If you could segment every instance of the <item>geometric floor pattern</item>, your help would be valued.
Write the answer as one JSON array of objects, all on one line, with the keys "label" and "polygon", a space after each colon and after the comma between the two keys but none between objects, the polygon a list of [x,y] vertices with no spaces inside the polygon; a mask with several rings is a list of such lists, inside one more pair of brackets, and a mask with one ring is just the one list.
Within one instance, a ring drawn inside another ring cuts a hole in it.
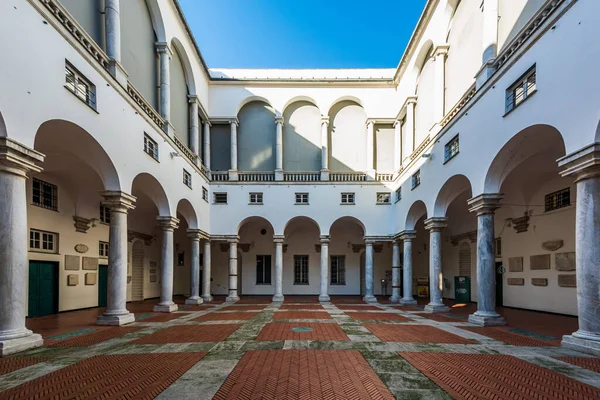
[{"label": "geometric floor pattern", "polygon": [[284,304],[272,302],[269,296],[247,296],[232,307],[219,299],[201,306],[180,306],[179,310],[168,315],[152,312],[155,300],[127,304],[136,313],[137,321],[123,328],[97,326],[94,322],[102,309],[84,310],[28,320],[28,326],[43,334],[46,346],[0,360],[0,398],[66,398],[253,399],[384,399],[393,398],[422,399],[481,398],[600,399],[600,359],[556,346],[558,337],[575,331],[572,318],[503,309],[511,326],[499,328],[477,328],[466,320],[469,304],[455,307],[444,317],[432,317],[419,306],[400,307],[382,303],[366,304],[357,296],[332,297],[331,302],[319,304],[317,296],[286,296]]}]

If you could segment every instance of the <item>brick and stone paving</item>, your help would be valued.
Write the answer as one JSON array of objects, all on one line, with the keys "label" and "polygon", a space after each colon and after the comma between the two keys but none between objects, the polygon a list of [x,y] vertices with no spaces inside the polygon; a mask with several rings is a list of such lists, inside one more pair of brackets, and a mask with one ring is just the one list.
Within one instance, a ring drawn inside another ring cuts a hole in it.
[{"label": "brick and stone paving", "polygon": [[507,327],[481,328],[468,323],[467,316],[475,307],[471,304],[456,305],[442,315],[426,314],[422,305],[403,307],[382,302],[367,304],[358,296],[332,296],[332,302],[319,303],[317,296],[286,296],[284,304],[271,302],[271,296],[245,296],[235,305],[223,303],[224,297],[200,306],[183,305],[185,298],[176,298],[180,310],[171,314],[153,313],[154,300],[127,304],[137,321],[123,328],[95,326],[95,319],[103,309],[92,309],[27,320],[27,327],[44,335],[45,347],[0,359],[0,398],[82,398],[237,399],[252,398],[275,399],[370,399],[531,398],[600,399],[600,359],[557,346],[560,337],[577,329],[576,319],[511,309],[500,309],[510,323]]}]

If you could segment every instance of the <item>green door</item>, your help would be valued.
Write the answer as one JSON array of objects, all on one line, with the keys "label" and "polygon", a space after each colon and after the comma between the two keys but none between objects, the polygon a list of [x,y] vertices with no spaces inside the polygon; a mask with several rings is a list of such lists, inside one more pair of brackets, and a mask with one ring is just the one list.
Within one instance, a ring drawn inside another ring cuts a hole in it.
[{"label": "green door", "polygon": [[29,271],[28,308],[28,317],[36,317],[58,313],[58,266],[52,262],[47,262],[31,261]]},{"label": "green door", "polygon": [[99,265],[98,284],[98,307],[106,307],[107,305],[108,278],[108,265]]}]

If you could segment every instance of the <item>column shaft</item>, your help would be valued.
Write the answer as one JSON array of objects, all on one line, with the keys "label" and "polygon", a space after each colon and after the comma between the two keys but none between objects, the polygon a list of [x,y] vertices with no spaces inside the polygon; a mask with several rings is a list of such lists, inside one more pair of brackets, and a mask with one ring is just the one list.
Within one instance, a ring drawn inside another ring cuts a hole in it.
[{"label": "column shaft", "polygon": [[366,171],[370,178],[375,179],[374,173],[375,169],[374,162],[374,122],[370,120],[367,124],[366,153]]},{"label": "column shaft", "polygon": [[174,238],[174,231],[178,226],[178,219],[170,217],[158,217],[159,224],[162,229],[161,265],[161,291],[160,302],[154,308],[154,312],[170,312],[177,311],[178,307],[173,301],[174,249],[173,250]]},{"label": "column shaft", "polygon": [[392,295],[390,299],[391,303],[398,303],[400,300],[400,286],[401,282],[400,271],[400,247],[398,241],[394,241],[393,245],[392,266]]},{"label": "column shaft", "polygon": [[430,233],[429,271],[430,287],[430,302],[425,308],[426,311],[433,312],[446,312],[450,310],[443,304],[442,297],[443,286],[442,267],[442,236],[441,231],[446,225],[447,218],[433,217],[425,221],[425,227]]},{"label": "column shaft", "polygon": [[374,295],[373,289],[374,289],[373,263],[373,242],[366,242],[365,247],[365,295],[363,299],[366,302],[375,302],[377,301]]},{"label": "column shaft", "polygon": [[403,241],[404,249],[403,274],[403,298],[400,303],[403,305],[412,305],[417,303],[413,296],[412,271],[412,241],[416,236],[413,230],[408,233],[404,233],[401,237]]},{"label": "column shaft", "polygon": [[204,242],[203,263],[203,281],[202,298],[204,302],[208,302],[212,301],[211,288],[211,243],[208,239]]},{"label": "column shaft", "polygon": [[166,43],[157,43],[157,50],[159,54],[160,74],[160,108],[161,116],[165,121],[166,127],[167,129],[171,119],[170,116],[170,60],[171,52]]},{"label": "column shaft", "polygon": [[235,302],[239,300],[237,283],[238,285],[238,275],[237,252],[237,241],[230,241],[229,258],[229,294],[225,301],[231,302]]},{"label": "column shaft", "polygon": [[283,281],[283,238],[274,238],[275,244],[275,293],[273,299],[274,302],[283,302],[284,298],[282,289]]},{"label": "column shaft", "polygon": [[394,171],[396,172],[400,170],[402,163],[402,140],[401,121],[396,120],[394,124],[395,131],[394,134]]},{"label": "column shaft", "polygon": [[329,250],[328,252],[329,241],[330,241],[328,236],[322,236],[320,240],[321,248],[320,271],[320,289],[319,302],[329,302],[330,298],[328,294],[329,272]]},{"label": "column shaft", "polygon": [[231,170],[233,171],[237,171],[238,167],[238,160],[237,137],[237,122],[231,122],[231,147],[230,151],[231,165]]},{"label": "column shaft", "polygon": [[412,98],[407,100],[406,109],[406,114],[404,126],[402,128],[402,133],[404,134],[403,147],[402,145],[403,155],[403,161],[408,159],[411,155],[415,149],[414,137],[415,131],[415,112],[416,98]]},{"label": "column shaft", "polygon": [[106,43],[106,52],[109,57],[121,63],[121,49],[120,14],[120,0],[105,0],[105,21]]},{"label": "column shaft", "polygon": [[194,155],[199,157],[201,152],[200,141],[200,136],[199,117],[198,113],[199,108],[198,103],[196,96],[190,96],[189,104],[190,132],[190,137],[189,141],[190,149]]},{"label": "column shaft", "polygon": [[499,0],[484,0],[483,5],[483,22],[482,45],[482,62],[485,63],[495,58],[497,54],[498,36],[498,22]]},{"label": "column shaft", "polygon": [[200,237],[199,233],[195,231],[188,232],[190,239],[191,250],[190,281],[190,297],[186,300],[185,304],[197,305],[203,302],[199,295],[200,289],[200,245]]},{"label": "column shaft", "polygon": [[328,145],[328,133],[329,119],[327,116],[326,118],[322,118],[321,123],[321,166],[322,170],[328,170],[328,160],[329,156]]},{"label": "column shaft", "polygon": [[208,121],[204,123],[204,136],[203,141],[204,139],[203,147],[204,145],[203,156],[204,156],[203,161],[204,166],[210,171],[211,167],[210,154],[211,150],[210,143],[210,124]]},{"label": "column shaft", "polygon": [[435,51],[435,92],[434,113],[435,123],[440,123],[444,117],[445,111],[445,61],[448,50],[448,46],[439,46]]},{"label": "column shaft", "polygon": [[276,120],[276,170],[281,171],[283,170],[283,117],[277,117]]}]

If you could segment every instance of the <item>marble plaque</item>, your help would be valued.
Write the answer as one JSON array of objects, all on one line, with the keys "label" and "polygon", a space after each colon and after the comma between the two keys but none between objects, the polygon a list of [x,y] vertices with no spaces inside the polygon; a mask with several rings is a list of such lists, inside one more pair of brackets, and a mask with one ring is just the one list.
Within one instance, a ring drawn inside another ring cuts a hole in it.
[{"label": "marble plaque", "polygon": [[550,254],[544,254],[542,255],[538,255],[530,256],[530,269],[533,270],[545,270],[550,269]]},{"label": "marble plaque", "polygon": [[558,277],[558,285],[561,287],[576,287],[576,275],[574,274],[568,274],[570,275],[563,274],[559,274]]},{"label": "marble plaque", "polygon": [[523,272],[523,257],[515,257],[513,258],[509,258],[509,272]]},{"label": "marble plaque", "polygon": [[95,273],[86,273],[85,276],[85,285],[95,285],[97,281],[97,274]]},{"label": "marble plaque", "polygon": [[65,270],[72,271],[79,271],[80,269],[80,256],[69,255],[65,255]]},{"label": "marble plaque", "polygon": [[150,268],[149,273],[152,274],[156,274],[157,270],[156,268]]},{"label": "marble plaque", "polygon": [[522,278],[508,278],[507,281],[508,285],[515,286],[523,286],[524,284],[524,279]]},{"label": "marble plaque", "polygon": [[531,278],[531,282],[533,286],[548,286],[548,279],[544,278]]},{"label": "marble plaque", "polygon": [[75,274],[71,274],[67,275],[67,285],[70,286],[77,286],[79,283],[79,275]]},{"label": "marble plaque", "polygon": [[150,282],[157,282],[157,276],[155,275],[150,275]]},{"label": "marble plaque", "polygon": [[567,252],[563,253],[555,253],[555,264],[556,270],[561,271],[576,271],[576,263],[575,252]]},{"label": "marble plaque", "polygon": [[83,265],[82,269],[85,270],[97,270],[98,268],[98,260],[97,258],[87,257],[83,257]]}]

